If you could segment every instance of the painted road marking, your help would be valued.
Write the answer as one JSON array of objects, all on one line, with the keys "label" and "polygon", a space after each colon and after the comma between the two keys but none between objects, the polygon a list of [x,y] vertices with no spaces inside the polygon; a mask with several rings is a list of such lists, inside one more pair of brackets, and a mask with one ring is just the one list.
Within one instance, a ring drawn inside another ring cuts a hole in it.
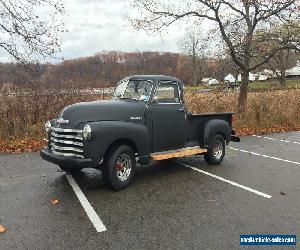
[{"label": "painted road marking", "polygon": [[217,179],[221,181],[225,182],[229,184],[240,188],[258,195],[268,199],[272,198],[272,196],[256,190],[245,186],[232,181],[228,180],[224,178],[210,173],[194,167],[176,160],[173,161],[183,166],[191,169],[198,172],[209,176]]},{"label": "painted road marking", "polygon": [[71,174],[66,174],[66,177],[68,181],[75,193],[85,211],[96,230],[98,232],[103,232],[107,230],[105,226],[94,209],[91,205],[74,179]]},{"label": "painted road marking", "polygon": [[278,139],[270,137],[256,135],[252,135],[253,137],[262,138],[270,140],[283,142],[296,144],[300,145],[300,142],[296,142],[287,140]]},{"label": "painted road marking", "polygon": [[300,165],[300,162],[297,162],[288,160],[275,157],[262,154],[261,154],[254,152],[244,150],[230,147],[228,147],[228,148],[233,150],[242,152],[247,153],[254,155],[260,156],[266,158],[268,158],[276,160],[285,162],[294,164],[299,165]]}]

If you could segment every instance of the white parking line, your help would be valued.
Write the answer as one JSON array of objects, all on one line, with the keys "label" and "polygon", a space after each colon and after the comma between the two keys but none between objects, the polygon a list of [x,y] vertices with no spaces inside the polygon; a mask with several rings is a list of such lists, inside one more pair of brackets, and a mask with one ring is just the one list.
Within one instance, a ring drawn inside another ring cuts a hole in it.
[{"label": "white parking line", "polygon": [[275,157],[262,154],[261,154],[254,152],[249,151],[235,148],[229,147],[228,148],[233,150],[242,152],[247,153],[254,155],[260,156],[266,158],[268,158],[276,160],[285,162],[294,164],[299,165],[300,165],[300,162],[297,162],[288,160]]},{"label": "white parking line", "polygon": [[185,167],[189,168],[193,170],[209,176],[217,179],[227,183],[234,186],[238,187],[245,190],[256,194],[265,198],[272,198],[272,196],[256,190],[245,186],[232,181],[228,180],[224,178],[210,173],[194,167],[181,162],[176,160],[173,161]]},{"label": "white parking line", "polygon": [[85,211],[96,230],[98,232],[103,232],[107,230],[105,226],[102,222],[98,215],[87,199],[78,185],[72,176],[73,175],[67,174],[66,173],[66,177],[71,186],[80,202]]},{"label": "white parking line", "polygon": [[262,138],[270,140],[283,142],[296,144],[300,145],[300,142],[296,142],[287,140],[278,139],[270,137],[256,135],[252,135],[253,137]]}]

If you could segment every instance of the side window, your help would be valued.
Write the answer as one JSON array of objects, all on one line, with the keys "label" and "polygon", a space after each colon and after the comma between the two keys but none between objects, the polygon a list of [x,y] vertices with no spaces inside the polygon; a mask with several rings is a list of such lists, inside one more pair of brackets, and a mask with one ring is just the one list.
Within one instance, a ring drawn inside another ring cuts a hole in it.
[{"label": "side window", "polygon": [[158,103],[180,103],[178,88],[178,85],[176,84],[166,83],[162,83],[158,85],[158,86],[155,93],[154,100]]}]

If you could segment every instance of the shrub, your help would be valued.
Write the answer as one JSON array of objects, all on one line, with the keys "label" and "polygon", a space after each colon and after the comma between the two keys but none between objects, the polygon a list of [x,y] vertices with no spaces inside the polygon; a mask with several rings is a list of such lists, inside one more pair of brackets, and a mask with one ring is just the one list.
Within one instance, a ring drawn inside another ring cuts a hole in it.
[{"label": "shrub", "polygon": [[[36,93],[30,96],[14,96],[4,95],[0,101],[0,139],[23,138],[31,138],[41,140],[44,135],[43,128],[45,121],[55,118],[65,106],[78,102],[87,101],[102,100],[102,95],[79,95],[75,94],[67,95],[58,94],[46,95],[42,95]],[[278,128],[285,127],[291,130],[296,129],[300,129],[300,90],[278,90],[280,91],[254,92],[248,94],[247,110],[244,117],[238,116],[235,125],[236,129],[259,130],[267,130],[271,128]],[[190,112],[195,113],[226,112],[236,112],[238,93],[233,93],[212,92],[208,93],[196,93],[188,90],[185,95],[185,100]]]}]

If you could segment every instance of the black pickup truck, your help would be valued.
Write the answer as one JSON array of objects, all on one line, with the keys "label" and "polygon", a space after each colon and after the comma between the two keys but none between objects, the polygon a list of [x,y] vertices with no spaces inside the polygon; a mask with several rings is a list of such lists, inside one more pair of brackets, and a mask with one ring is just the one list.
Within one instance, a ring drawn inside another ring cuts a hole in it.
[{"label": "black pickup truck", "polygon": [[194,115],[188,112],[184,102],[183,93],[183,83],[175,77],[156,75],[137,75],[123,79],[118,83],[112,100],[79,103],[64,108],[57,119],[46,122],[45,126],[48,136],[48,146],[41,151],[42,158],[48,161],[59,165],[62,170],[69,172],[75,172],[85,168],[96,168],[102,171],[104,181],[114,189],[119,190],[129,185],[135,175],[136,162],[147,164],[152,160],[162,160],[170,158],[195,154],[204,154],[205,160],[210,164],[216,165],[221,163],[225,154],[225,146],[231,141],[239,141],[232,129],[232,123],[233,113],[200,114]]}]

